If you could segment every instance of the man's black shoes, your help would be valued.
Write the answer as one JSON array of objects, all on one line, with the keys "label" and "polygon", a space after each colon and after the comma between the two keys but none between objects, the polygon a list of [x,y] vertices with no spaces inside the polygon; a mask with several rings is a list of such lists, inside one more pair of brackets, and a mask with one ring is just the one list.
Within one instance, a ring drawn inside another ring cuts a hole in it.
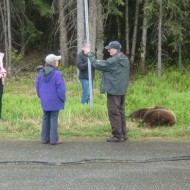
[{"label": "man's black shoes", "polygon": [[124,137],[119,138],[114,136],[106,139],[108,143],[109,142],[123,142],[127,140],[127,138],[122,138]]}]

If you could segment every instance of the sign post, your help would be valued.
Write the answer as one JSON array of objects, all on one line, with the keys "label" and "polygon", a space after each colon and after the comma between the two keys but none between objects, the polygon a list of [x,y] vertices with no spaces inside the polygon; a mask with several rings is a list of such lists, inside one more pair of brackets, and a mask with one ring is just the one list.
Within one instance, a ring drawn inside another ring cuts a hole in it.
[{"label": "sign post", "polygon": [[[84,0],[84,4],[85,16],[85,25],[86,39],[87,45],[90,45],[89,32],[89,25],[88,14],[89,16],[88,11],[88,0]],[[91,64],[89,58],[88,60],[88,73],[89,83],[90,99],[89,106],[90,104],[90,109],[94,108],[93,107],[93,100],[92,85],[92,79]]]}]

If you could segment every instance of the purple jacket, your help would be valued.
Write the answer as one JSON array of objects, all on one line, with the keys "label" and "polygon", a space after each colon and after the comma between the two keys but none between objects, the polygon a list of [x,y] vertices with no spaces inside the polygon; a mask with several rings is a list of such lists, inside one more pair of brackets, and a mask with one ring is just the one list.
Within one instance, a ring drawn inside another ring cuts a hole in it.
[{"label": "purple jacket", "polygon": [[56,67],[49,65],[46,66],[40,70],[36,79],[36,88],[37,94],[41,101],[41,105],[43,110],[48,111],[54,111],[64,109],[64,104],[66,99],[65,95],[66,93],[66,89],[64,79],[60,70],[59,71]]}]

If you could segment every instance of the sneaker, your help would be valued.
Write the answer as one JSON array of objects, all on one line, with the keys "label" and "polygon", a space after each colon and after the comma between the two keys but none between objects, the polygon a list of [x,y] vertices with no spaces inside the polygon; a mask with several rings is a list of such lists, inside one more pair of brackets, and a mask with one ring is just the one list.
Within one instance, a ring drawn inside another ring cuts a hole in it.
[{"label": "sneaker", "polygon": [[56,143],[51,143],[51,145],[62,144],[63,142],[62,138],[61,140],[60,138],[59,141],[58,139]]},{"label": "sneaker", "polygon": [[109,142],[124,142],[125,141],[124,138],[119,138],[114,136],[106,139],[108,143]]}]

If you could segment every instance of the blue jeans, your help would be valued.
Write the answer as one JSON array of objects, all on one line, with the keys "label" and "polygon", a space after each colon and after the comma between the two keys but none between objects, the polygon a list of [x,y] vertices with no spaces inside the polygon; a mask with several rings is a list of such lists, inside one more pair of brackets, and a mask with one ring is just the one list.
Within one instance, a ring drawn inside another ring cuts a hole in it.
[{"label": "blue jeans", "polygon": [[43,115],[42,130],[41,135],[42,141],[48,141],[52,144],[56,144],[56,143],[58,139],[58,130],[57,132],[58,124],[58,120],[59,110],[57,111],[43,111]]},{"label": "blue jeans", "polygon": [[[87,103],[88,104],[90,99],[90,95],[89,84],[89,80],[85,79],[80,79],[80,80],[82,87],[82,92],[81,103],[83,104]],[[92,85],[93,87],[93,83],[92,81]]]}]

